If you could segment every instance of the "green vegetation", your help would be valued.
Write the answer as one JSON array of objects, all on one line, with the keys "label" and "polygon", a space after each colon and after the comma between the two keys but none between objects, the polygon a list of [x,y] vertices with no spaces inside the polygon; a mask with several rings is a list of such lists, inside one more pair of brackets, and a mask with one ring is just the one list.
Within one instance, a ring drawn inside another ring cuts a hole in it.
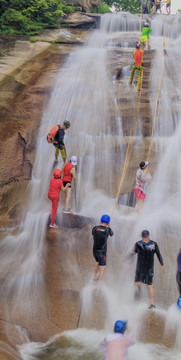
[{"label": "green vegetation", "polygon": [[55,28],[60,26],[60,17],[65,16],[66,14],[74,12],[77,9],[73,6],[65,4],[67,3],[63,0],[0,0],[0,32],[3,33],[26,34],[30,35],[33,34],[37,34],[41,28]]},{"label": "green vegetation", "polygon": [[38,39],[34,37],[32,37],[28,40],[30,40],[30,42],[34,43],[38,41]]},{"label": "green vegetation", "polygon": [[104,3],[106,2],[101,2],[99,6],[97,7],[93,7],[91,11],[93,13],[98,13],[102,14],[107,13],[111,13],[111,11],[108,5],[109,4]]},{"label": "green vegetation", "polygon": [[114,5],[117,11],[123,10],[121,11],[127,11],[131,13],[140,13],[141,11],[141,0],[104,0],[106,4],[110,6]]}]

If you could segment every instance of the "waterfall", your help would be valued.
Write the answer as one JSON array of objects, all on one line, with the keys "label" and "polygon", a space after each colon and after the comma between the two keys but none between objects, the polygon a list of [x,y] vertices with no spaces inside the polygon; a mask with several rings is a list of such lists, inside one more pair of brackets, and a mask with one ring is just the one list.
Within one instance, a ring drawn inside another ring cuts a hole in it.
[{"label": "waterfall", "polygon": [[[54,157],[54,147],[46,142],[46,136],[51,127],[62,122],[65,118],[71,122],[71,127],[66,133],[65,140],[68,156],[77,155],[79,159],[77,187],[79,213],[86,216],[93,216],[98,223],[101,213],[111,213],[116,192],[118,186],[125,155],[124,137],[123,120],[119,112],[118,90],[121,88],[123,98],[130,97],[130,108],[134,106],[138,95],[133,89],[130,93],[129,80],[130,68],[125,64],[120,88],[116,90],[114,80],[108,63],[110,51],[122,41],[129,44],[123,48],[132,58],[132,46],[139,36],[140,16],[114,14],[102,16],[100,30],[95,30],[88,38],[85,46],[70,54],[64,65],[56,75],[55,85],[41,122],[37,145],[36,157],[31,182],[29,204],[25,218],[16,236],[8,235],[0,244],[0,277],[4,279],[4,306],[9,321],[17,321],[17,315],[27,318],[31,314],[36,313],[36,303],[47,296],[44,286],[44,266],[46,258],[46,246],[45,237],[51,205],[47,198],[47,195]],[[167,272],[163,276],[156,258],[154,283],[158,308],[163,312],[169,327],[173,320],[180,332],[175,304],[178,296],[175,278],[176,268],[176,256],[180,246],[181,161],[179,156],[181,151],[180,94],[181,73],[180,68],[180,48],[181,34],[180,17],[167,17],[159,16],[151,20],[152,31],[150,43],[154,53],[150,73],[150,105],[151,117],[153,121],[162,57],[162,45],[163,21],[166,21],[166,55],[164,61],[164,72],[153,144],[155,163],[150,165],[153,175],[142,215],[138,216],[134,211],[125,212],[125,208],[117,206],[111,224],[115,236],[109,241],[108,262],[105,279],[100,291],[105,300],[105,321],[103,333],[80,329],[64,334],[70,342],[70,347],[62,355],[63,360],[69,354],[73,355],[73,344],[83,344],[85,351],[77,356],[84,358],[85,354],[90,354],[90,348],[94,342],[93,359],[100,359],[103,354],[98,352],[100,339],[106,330],[111,332],[114,321],[120,318],[127,318],[134,332],[139,334],[148,300],[147,289],[143,290],[143,302],[138,304],[134,300],[134,267],[128,270],[122,259],[132,248],[134,243],[139,240],[141,231],[147,228],[153,240],[158,242],[164,259]],[[155,358],[173,360],[180,357],[176,349],[165,354],[165,349],[156,345],[139,343],[130,353],[130,359],[140,359],[141,356],[148,360]],[[137,167],[143,159],[138,157],[139,145],[144,143],[140,113],[137,125],[132,159]],[[47,345],[38,344],[27,344],[19,350],[24,359],[36,359]],[[93,285],[87,284],[82,293],[82,309],[86,310],[89,295],[89,309],[93,309]],[[42,300],[42,311],[46,311],[46,306]],[[56,167],[62,167],[61,159]],[[6,302],[12,295],[12,302]],[[117,42],[119,36],[122,40]]]}]

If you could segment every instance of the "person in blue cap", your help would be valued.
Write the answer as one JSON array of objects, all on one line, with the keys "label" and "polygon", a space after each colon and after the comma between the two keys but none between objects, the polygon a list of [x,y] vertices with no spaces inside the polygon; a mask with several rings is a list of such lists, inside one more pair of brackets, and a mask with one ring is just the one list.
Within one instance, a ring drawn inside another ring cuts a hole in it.
[{"label": "person in blue cap", "polygon": [[153,285],[152,286],[154,271],[154,254],[156,253],[158,259],[161,265],[161,268],[164,273],[165,271],[163,260],[157,243],[149,238],[149,231],[147,230],[143,230],[141,235],[143,239],[137,242],[136,242],[133,249],[132,254],[137,254],[137,261],[135,277],[135,285],[139,290],[140,288],[140,284],[143,283],[147,285],[151,302],[149,309],[155,308],[155,297]]},{"label": "person in blue cap", "polygon": [[110,216],[106,214],[102,215],[102,216],[100,220],[100,225],[96,226],[92,229],[92,233],[94,242],[93,247],[93,255],[96,261],[96,263],[94,271],[94,280],[102,280],[103,278],[104,273],[106,265],[107,245],[107,240],[109,235],[113,237],[113,232],[109,226],[110,220]]},{"label": "person in blue cap", "polygon": [[115,322],[114,329],[114,333],[106,336],[103,341],[100,345],[104,346],[106,349],[106,355],[105,360],[127,360],[128,347],[135,344],[135,338],[130,329],[127,325],[127,321],[123,320],[118,320]]}]

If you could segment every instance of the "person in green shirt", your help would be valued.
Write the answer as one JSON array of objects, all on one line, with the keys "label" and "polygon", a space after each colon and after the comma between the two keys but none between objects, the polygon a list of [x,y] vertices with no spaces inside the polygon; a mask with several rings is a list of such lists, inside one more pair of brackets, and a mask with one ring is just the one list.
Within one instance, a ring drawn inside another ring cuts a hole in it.
[{"label": "person in green shirt", "polygon": [[144,48],[145,46],[147,51],[148,49],[148,45],[149,35],[152,30],[150,27],[149,23],[146,21],[143,28],[142,27],[142,32],[140,40]]}]

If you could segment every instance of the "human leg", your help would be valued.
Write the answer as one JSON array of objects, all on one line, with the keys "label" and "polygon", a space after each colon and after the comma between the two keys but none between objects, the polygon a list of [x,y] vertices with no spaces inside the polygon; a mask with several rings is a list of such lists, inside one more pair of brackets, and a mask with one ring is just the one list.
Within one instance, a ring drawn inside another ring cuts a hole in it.
[{"label": "human leg", "polygon": [[69,186],[65,192],[64,204],[66,210],[67,209],[68,209],[70,199],[71,195],[71,189]]},{"label": "human leg", "polygon": [[54,225],[55,220],[58,206],[59,200],[60,199],[56,199],[52,198],[50,200],[52,201],[52,205],[51,220],[51,225]]},{"label": "human leg", "polygon": [[62,159],[63,159],[64,163],[66,162],[66,154],[65,147],[60,150]]},{"label": "human leg", "polygon": [[130,82],[131,84],[133,80],[134,79],[135,69],[136,69],[135,65],[134,65],[131,71]]},{"label": "human leg", "polygon": [[137,89],[140,90],[141,83],[142,77],[142,73],[143,69],[142,66],[138,66],[137,68],[138,72],[138,78],[137,85]]},{"label": "human leg", "polygon": [[147,285],[148,289],[151,302],[152,305],[156,304],[155,303],[155,295],[153,285],[151,284],[152,285]]},{"label": "human leg", "polygon": [[101,280],[103,279],[104,273],[106,266],[100,266],[99,264],[99,271],[98,280],[102,281]]},{"label": "human leg", "polygon": [[97,261],[94,269],[94,280],[97,280],[97,276],[99,272],[99,264]]},{"label": "human leg", "polygon": [[59,148],[55,147],[55,159],[58,160],[59,150]]}]

